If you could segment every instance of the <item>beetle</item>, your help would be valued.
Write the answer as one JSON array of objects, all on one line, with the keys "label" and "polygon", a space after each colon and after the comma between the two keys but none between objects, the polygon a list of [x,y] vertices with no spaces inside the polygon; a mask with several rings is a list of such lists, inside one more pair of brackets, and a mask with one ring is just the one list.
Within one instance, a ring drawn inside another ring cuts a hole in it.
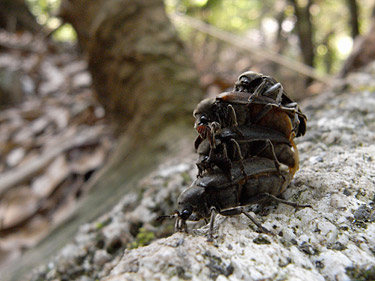
[{"label": "beetle", "polygon": [[285,92],[281,84],[271,77],[255,72],[249,71],[240,75],[234,87],[233,91],[221,93],[215,98],[206,99],[198,104],[193,113],[196,120],[195,125],[196,130],[202,135],[208,132],[207,124],[214,121],[218,122],[222,127],[226,127],[234,125],[257,124],[262,126],[269,127],[282,132],[290,139],[304,135],[306,131],[306,123],[307,119],[298,106],[298,104],[292,101]]},{"label": "beetle", "polygon": [[232,172],[233,180],[229,182],[227,177],[222,173],[211,173],[195,180],[192,185],[181,193],[177,201],[178,209],[174,215],[164,217],[176,218],[175,231],[187,231],[186,221],[198,221],[202,219],[209,220],[209,228],[208,239],[212,241],[213,235],[215,214],[218,213],[225,216],[230,216],[244,214],[257,226],[259,231],[267,233],[272,233],[262,226],[254,217],[247,213],[245,207],[250,205],[264,202],[267,199],[271,199],[277,202],[293,206],[297,208],[312,207],[309,205],[303,205],[278,198],[277,196],[281,194],[286,188],[290,182],[292,177],[288,171],[282,171],[282,176],[275,166],[274,161],[267,158],[259,157],[255,157],[245,160],[245,176],[240,169],[241,164],[237,161],[233,162]]},{"label": "beetle", "polygon": [[257,122],[253,122],[265,106],[258,104],[236,103],[232,101],[229,103],[227,99],[222,99],[220,94],[216,99],[206,99],[198,104],[193,113],[195,120],[194,126],[201,138],[209,138],[212,134],[212,125],[214,121],[220,128],[233,127],[233,131],[237,129],[235,128],[242,125],[258,125],[276,130],[284,134],[289,140],[293,140],[296,135],[295,130],[296,125],[289,113],[280,108],[276,107],[272,108],[264,117]]},{"label": "beetle", "polygon": [[217,166],[225,173],[229,174],[231,166],[231,161],[242,161],[247,158],[254,156],[261,156],[275,161],[278,165],[283,164],[289,166],[289,172],[294,175],[299,167],[298,151],[293,141],[289,141],[285,136],[278,131],[256,125],[241,126],[235,127],[220,128],[210,134],[213,139],[204,139],[199,135],[195,142],[195,147],[199,155],[199,159],[197,166],[199,171],[198,176],[201,176],[204,170],[208,169],[212,169],[212,166]]},{"label": "beetle", "polygon": [[287,188],[299,166],[298,151],[294,142],[294,138],[305,134],[307,117],[302,113],[297,104],[290,99],[284,91],[282,85],[271,77],[255,72],[246,72],[240,75],[235,85],[233,91],[220,94],[215,98],[205,99],[198,104],[193,113],[195,120],[195,128],[199,134],[195,141],[195,146],[199,155],[198,165],[199,173],[192,185],[181,193],[177,201],[178,208],[173,215],[159,217],[176,218],[175,231],[187,231],[187,221],[209,220],[209,228],[208,239],[212,240],[214,228],[214,221],[216,213],[226,216],[245,214],[262,232],[272,233],[265,228],[252,216],[245,210],[249,205],[261,203],[269,199],[296,207],[312,207],[284,200],[277,197]]},{"label": "beetle", "polygon": [[240,103],[248,105],[264,105],[254,118],[254,122],[257,123],[268,114],[268,112],[277,108],[282,112],[287,113],[293,119],[293,127],[296,137],[304,135],[306,131],[306,123],[307,119],[300,109],[297,103],[290,98],[284,90],[282,85],[273,78],[264,74],[251,71],[248,71],[241,74],[235,83],[233,91],[229,93],[224,93],[218,96],[218,99],[228,100],[232,103]]},{"label": "beetle", "polygon": [[283,90],[283,86],[272,77],[259,73],[252,71],[248,71],[239,75],[238,79],[235,83],[233,90],[235,92],[245,92],[251,94],[251,100],[259,99],[257,102],[264,103],[274,103],[277,105],[281,105],[287,108],[293,108],[300,112],[298,105],[286,94],[287,93]]}]

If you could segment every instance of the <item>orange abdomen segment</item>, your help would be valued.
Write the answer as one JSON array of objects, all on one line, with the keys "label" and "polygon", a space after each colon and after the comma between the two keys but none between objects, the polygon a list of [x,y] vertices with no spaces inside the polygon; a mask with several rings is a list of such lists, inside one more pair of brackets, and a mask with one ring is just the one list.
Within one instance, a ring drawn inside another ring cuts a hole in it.
[{"label": "orange abdomen segment", "polygon": [[[278,108],[273,108],[260,120],[258,121],[257,125],[268,127],[278,131],[284,134],[290,141],[294,139],[295,135],[293,131],[292,121],[287,113]],[[264,107],[264,105],[255,104],[251,104],[249,107],[250,120],[255,120],[255,119]]]}]

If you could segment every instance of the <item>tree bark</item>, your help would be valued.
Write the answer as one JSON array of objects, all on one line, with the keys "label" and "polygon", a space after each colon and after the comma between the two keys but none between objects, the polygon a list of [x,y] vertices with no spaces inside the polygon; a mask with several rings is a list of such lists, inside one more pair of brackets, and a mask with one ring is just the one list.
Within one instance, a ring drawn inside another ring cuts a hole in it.
[{"label": "tree bark", "polygon": [[149,136],[153,134],[157,128],[181,118],[186,119],[191,113],[201,94],[198,83],[196,71],[194,70],[186,52],[166,14],[162,0],[69,0],[62,1],[61,16],[73,25],[78,34],[79,42],[88,56],[89,68],[92,74],[94,86],[100,102],[104,105],[106,110],[123,129],[126,125],[127,134]]},{"label": "tree bark", "polygon": [[301,51],[303,57],[304,63],[312,67],[314,66],[314,61],[315,55],[314,48],[315,48],[313,40],[313,27],[311,19],[310,10],[311,5],[312,6],[313,2],[312,0],[308,0],[306,6],[302,7],[299,5],[297,0],[291,0],[292,4],[293,4],[296,18],[297,18],[296,27],[299,39]]},{"label": "tree bark", "polygon": [[32,33],[36,33],[41,30],[41,26],[37,22],[35,18],[30,11],[24,0],[0,0],[0,28],[3,28],[11,32],[22,31],[28,31]]},{"label": "tree bark", "polygon": [[349,24],[351,29],[351,35],[353,39],[357,37],[360,34],[359,29],[358,10],[358,6],[356,0],[347,0],[347,4],[350,16]]},{"label": "tree bark", "polygon": [[358,36],[354,42],[353,48],[351,53],[344,63],[344,64],[339,74],[339,77],[345,77],[349,72],[357,71],[365,66],[371,62],[375,60],[375,5],[372,12],[371,20],[371,24],[368,32],[364,35]]},{"label": "tree bark", "polygon": [[89,191],[85,198],[66,220],[35,248],[28,250],[19,262],[8,269],[10,280],[23,280],[23,274],[46,260],[70,240],[80,225],[96,218],[111,208],[126,194],[136,190],[138,181],[155,169],[164,158],[176,156],[183,157],[192,152],[194,136],[192,112],[202,95],[198,82],[197,75],[176,33],[165,12],[162,0],[63,0],[61,10],[61,14],[67,22],[72,23],[77,32],[79,41],[87,57],[93,78],[93,83],[99,99],[107,111],[119,125],[124,132],[120,139],[119,144],[110,161],[91,181],[87,187]]}]

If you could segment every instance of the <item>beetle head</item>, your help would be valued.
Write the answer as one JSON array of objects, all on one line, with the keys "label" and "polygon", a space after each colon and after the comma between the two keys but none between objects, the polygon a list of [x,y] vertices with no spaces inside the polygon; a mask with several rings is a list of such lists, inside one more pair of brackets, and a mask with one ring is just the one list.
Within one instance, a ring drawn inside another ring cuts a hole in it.
[{"label": "beetle head", "polygon": [[215,99],[209,98],[210,99],[205,99],[200,102],[195,109],[193,113],[193,115],[196,119],[194,127],[204,140],[208,135],[210,130],[209,125],[209,124],[214,118],[214,114],[213,105],[215,101]]},{"label": "beetle head", "polygon": [[190,219],[191,220],[199,220],[202,218],[208,217],[209,214],[207,206],[207,201],[205,197],[206,193],[205,194],[205,189],[206,188],[194,185],[183,191],[180,195],[178,199],[178,205],[176,226],[176,230],[179,231],[185,229],[186,231],[186,220]]},{"label": "beetle head", "polygon": [[199,219],[207,216],[206,205],[206,201],[205,194],[206,196],[205,188],[197,185],[193,185],[182,192],[177,200],[178,204],[178,211],[179,215],[182,219],[187,220],[191,216],[194,211]]},{"label": "beetle head", "polygon": [[207,205],[207,201],[205,195],[205,188],[200,186],[193,185],[183,191],[180,195],[178,199],[178,210],[176,210],[174,214],[170,215],[166,215],[158,217],[157,220],[161,220],[165,218],[177,218],[175,226],[176,231],[186,230],[186,222],[188,219],[197,221],[201,219],[209,216],[209,211]]},{"label": "beetle head", "polygon": [[263,79],[263,74],[251,71],[247,71],[247,72],[242,73],[238,78],[236,82],[235,81],[234,91],[245,92],[253,93],[258,86],[262,83]]}]

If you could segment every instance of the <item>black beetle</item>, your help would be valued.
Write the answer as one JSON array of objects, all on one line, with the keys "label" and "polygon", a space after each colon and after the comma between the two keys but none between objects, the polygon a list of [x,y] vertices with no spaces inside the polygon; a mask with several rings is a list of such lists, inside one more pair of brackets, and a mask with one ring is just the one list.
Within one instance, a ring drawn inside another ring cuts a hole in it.
[{"label": "black beetle", "polygon": [[198,104],[193,113],[195,119],[195,128],[199,134],[195,142],[195,146],[200,156],[197,164],[199,171],[198,176],[191,186],[182,192],[178,199],[178,208],[174,215],[160,217],[176,218],[175,230],[180,231],[187,230],[187,221],[209,220],[209,240],[213,235],[215,213],[227,216],[244,214],[257,225],[258,229],[263,232],[271,233],[246,211],[247,206],[265,201],[270,199],[296,207],[312,207],[308,205],[302,205],[284,200],[277,197],[285,190],[299,167],[298,151],[294,142],[294,138],[305,134],[307,117],[302,113],[297,104],[288,97],[281,84],[271,77],[255,72],[246,72],[240,75],[235,85],[233,91],[221,94],[214,98],[203,100]]},{"label": "black beetle", "polygon": [[197,164],[200,177],[205,169],[210,169],[213,165],[219,167],[223,172],[229,174],[232,161],[242,161],[247,158],[254,156],[259,156],[275,160],[278,165],[283,164],[288,166],[293,176],[299,167],[298,151],[293,141],[289,141],[285,136],[278,131],[256,125],[220,128],[211,133],[212,140],[208,138],[204,139],[199,135],[195,142],[195,147],[199,155],[199,160]]},{"label": "black beetle", "polygon": [[246,212],[244,207],[253,204],[260,203],[267,199],[271,199],[281,203],[287,204],[296,207],[312,207],[309,205],[302,205],[284,200],[276,197],[284,191],[290,182],[292,175],[287,171],[279,171],[272,160],[260,157],[254,157],[246,160],[244,164],[245,170],[245,176],[241,170],[241,165],[238,161],[234,162],[231,173],[233,176],[233,180],[229,182],[227,177],[222,173],[212,173],[196,179],[192,186],[184,190],[180,195],[178,199],[178,209],[174,215],[168,217],[177,217],[175,227],[177,231],[187,231],[186,221],[189,220],[197,221],[201,219],[210,219],[209,239],[212,239],[214,224],[214,219],[216,212],[225,216],[230,216],[244,214],[257,225],[261,232],[271,233],[260,224],[256,219]]}]

